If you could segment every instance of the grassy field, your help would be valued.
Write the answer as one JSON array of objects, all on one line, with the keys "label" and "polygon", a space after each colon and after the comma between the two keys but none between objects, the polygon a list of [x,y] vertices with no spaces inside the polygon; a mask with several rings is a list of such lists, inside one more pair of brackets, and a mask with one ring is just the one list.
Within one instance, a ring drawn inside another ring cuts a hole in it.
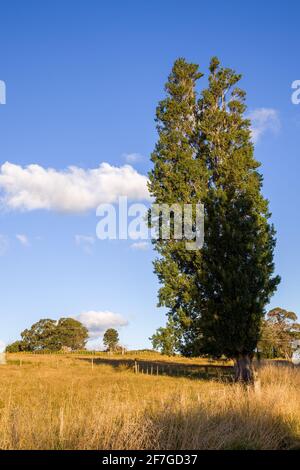
[{"label": "grassy field", "polygon": [[[64,355],[12,355],[8,356],[8,364],[0,367],[0,449],[7,449],[214,449],[300,449],[300,369],[280,366],[267,366],[262,368],[260,373],[262,385],[260,392],[248,391],[237,385],[223,381],[220,376],[213,379],[202,379],[182,374],[173,376],[166,367],[163,375],[149,374],[135,374],[131,363],[122,363],[117,358],[104,356],[91,362],[91,357]],[[170,361],[191,366],[203,364],[203,360],[187,360],[178,358]],[[145,360],[163,362],[167,365],[170,359],[155,355]]]}]

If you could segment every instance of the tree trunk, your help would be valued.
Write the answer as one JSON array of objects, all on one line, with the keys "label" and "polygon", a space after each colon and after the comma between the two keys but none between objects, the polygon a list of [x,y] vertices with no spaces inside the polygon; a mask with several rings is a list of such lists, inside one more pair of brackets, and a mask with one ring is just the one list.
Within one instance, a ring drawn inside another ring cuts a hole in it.
[{"label": "tree trunk", "polygon": [[235,376],[235,382],[238,382],[249,385],[254,384],[254,374],[252,362],[252,359],[249,354],[240,354],[235,360],[234,370]]}]

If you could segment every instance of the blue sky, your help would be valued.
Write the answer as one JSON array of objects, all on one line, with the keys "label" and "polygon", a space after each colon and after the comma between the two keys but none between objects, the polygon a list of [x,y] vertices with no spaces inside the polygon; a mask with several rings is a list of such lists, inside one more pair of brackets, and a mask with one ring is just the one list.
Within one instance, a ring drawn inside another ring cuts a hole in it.
[{"label": "blue sky", "polygon": [[[1,176],[9,170],[10,185],[15,185],[15,195],[20,196],[27,178],[33,177],[25,168],[35,163],[42,169],[54,168],[58,174],[70,166],[81,168],[85,179],[89,177],[88,169],[97,169],[103,161],[118,169],[126,163],[126,154],[139,154],[141,158],[131,159],[137,186],[150,167],[149,157],[156,140],[154,117],[156,104],[163,96],[163,87],[174,60],[180,56],[200,64],[200,69],[206,73],[210,56],[217,55],[224,65],[234,68],[243,75],[242,87],[246,90],[249,113],[255,118],[256,158],[261,161],[264,178],[264,193],[269,200],[277,232],[276,269],[283,279],[270,306],[278,305],[299,312],[300,254],[298,246],[300,107],[291,103],[291,83],[300,77],[297,53],[300,5],[296,2],[254,1],[248,3],[230,0],[226,2],[172,1],[55,1],[1,1],[0,58],[0,79],[5,81],[7,89],[7,104],[0,106],[0,165],[10,162],[0,170],[0,188],[2,204],[0,215],[0,338],[4,343],[16,339],[21,331],[42,317],[77,316],[88,312],[90,320],[98,315],[99,325],[106,319],[119,327],[122,342],[129,347],[149,347],[148,338],[156,328],[165,323],[164,311],[156,307],[158,284],[152,268],[153,253],[151,249],[133,249],[130,241],[94,241],[97,220],[94,209],[88,209],[77,215],[49,203],[49,208],[17,207],[7,202],[7,186],[1,186]],[[61,188],[55,185],[59,202]]]}]

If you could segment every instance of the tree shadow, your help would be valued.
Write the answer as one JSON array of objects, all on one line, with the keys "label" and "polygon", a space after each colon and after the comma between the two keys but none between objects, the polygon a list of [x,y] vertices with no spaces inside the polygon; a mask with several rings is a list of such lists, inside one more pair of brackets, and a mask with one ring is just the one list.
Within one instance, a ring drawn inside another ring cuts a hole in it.
[{"label": "tree shadow", "polygon": [[281,416],[274,415],[271,410],[251,408],[251,406],[238,410],[230,409],[225,410],[217,406],[213,409],[201,409],[201,405],[194,405],[192,409],[174,411],[174,402],[166,406],[164,411],[156,414],[149,412],[146,417],[151,423],[152,435],[154,440],[153,447],[159,450],[271,450],[300,450],[300,439],[289,425],[285,422]]},{"label": "tree shadow", "polygon": [[122,369],[126,368],[133,371],[134,373],[155,376],[155,375],[160,376],[183,377],[196,380],[199,379],[216,380],[224,382],[232,382],[233,378],[233,367],[228,365],[215,365],[207,363],[202,365],[179,363],[171,360],[167,362],[158,360],[151,361],[139,359],[125,358],[102,358],[96,357],[94,358],[80,357],[79,360],[87,361],[92,365],[109,365],[117,369]]}]

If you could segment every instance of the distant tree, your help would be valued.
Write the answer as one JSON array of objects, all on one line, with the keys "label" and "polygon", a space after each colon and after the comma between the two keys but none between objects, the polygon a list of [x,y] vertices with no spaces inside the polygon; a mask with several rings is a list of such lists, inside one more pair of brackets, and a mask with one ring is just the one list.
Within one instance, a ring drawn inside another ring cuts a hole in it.
[{"label": "distant tree", "polygon": [[80,322],[71,318],[62,318],[57,321],[50,319],[42,319],[36,323],[29,329],[24,330],[21,334],[22,340],[22,345],[26,351],[45,350],[55,351],[59,350],[63,347],[68,347],[74,350],[84,348],[88,337],[88,331]]},{"label": "distant tree", "polygon": [[115,351],[118,345],[119,340],[119,336],[117,330],[113,329],[114,328],[108,328],[104,334],[103,339],[104,346],[105,345],[109,351]]},{"label": "distant tree", "polygon": [[46,349],[53,350],[57,350],[56,343],[55,335],[56,331],[56,327],[57,321],[50,319],[42,319],[32,325],[30,329],[26,329],[21,333],[21,337],[27,351],[32,351]]},{"label": "distant tree", "polygon": [[7,345],[6,350],[6,352],[10,353],[14,353],[21,352],[26,350],[26,346],[24,342],[19,340]]},{"label": "distant tree", "polygon": [[277,349],[279,344],[278,341],[278,332],[276,327],[274,323],[269,321],[268,319],[263,319],[261,327],[260,337],[257,348],[259,355],[259,357],[271,359],[271,358],[280,357],[278,349]]},{"label": "distant tree", "polygon": [[149,338],[152,343],[154,349],[160,351],[162,354],[170,356],[174,355],[179,350],[180,346],[180,340],[179,342],[180,336],[178,331],[174,322],[170,319],[165,327],[161,327],[157,329],[155,333]]},{"label": "distant tree", "polygon": [[288,311],[279,307],[276,307],[268,312],[267,318],[263,322],[261,330],[261,336],[258,347],[263,357],[273,358],[282,357],[289,359],[291,358],[293,351],[292,345],[293,341],[300,339],[300,324],[296,322],[297,316],[294,312]]},{"label": "distant tree", "polygon": [[87,328],[82,325],[82,323],[72,318],[61,318],[58,322],[56,328],[56,334],[57,346],[60,350],[63,347],[70,348],[74,350],[84,349],[86,342],[88,338],[88,332]]}]

